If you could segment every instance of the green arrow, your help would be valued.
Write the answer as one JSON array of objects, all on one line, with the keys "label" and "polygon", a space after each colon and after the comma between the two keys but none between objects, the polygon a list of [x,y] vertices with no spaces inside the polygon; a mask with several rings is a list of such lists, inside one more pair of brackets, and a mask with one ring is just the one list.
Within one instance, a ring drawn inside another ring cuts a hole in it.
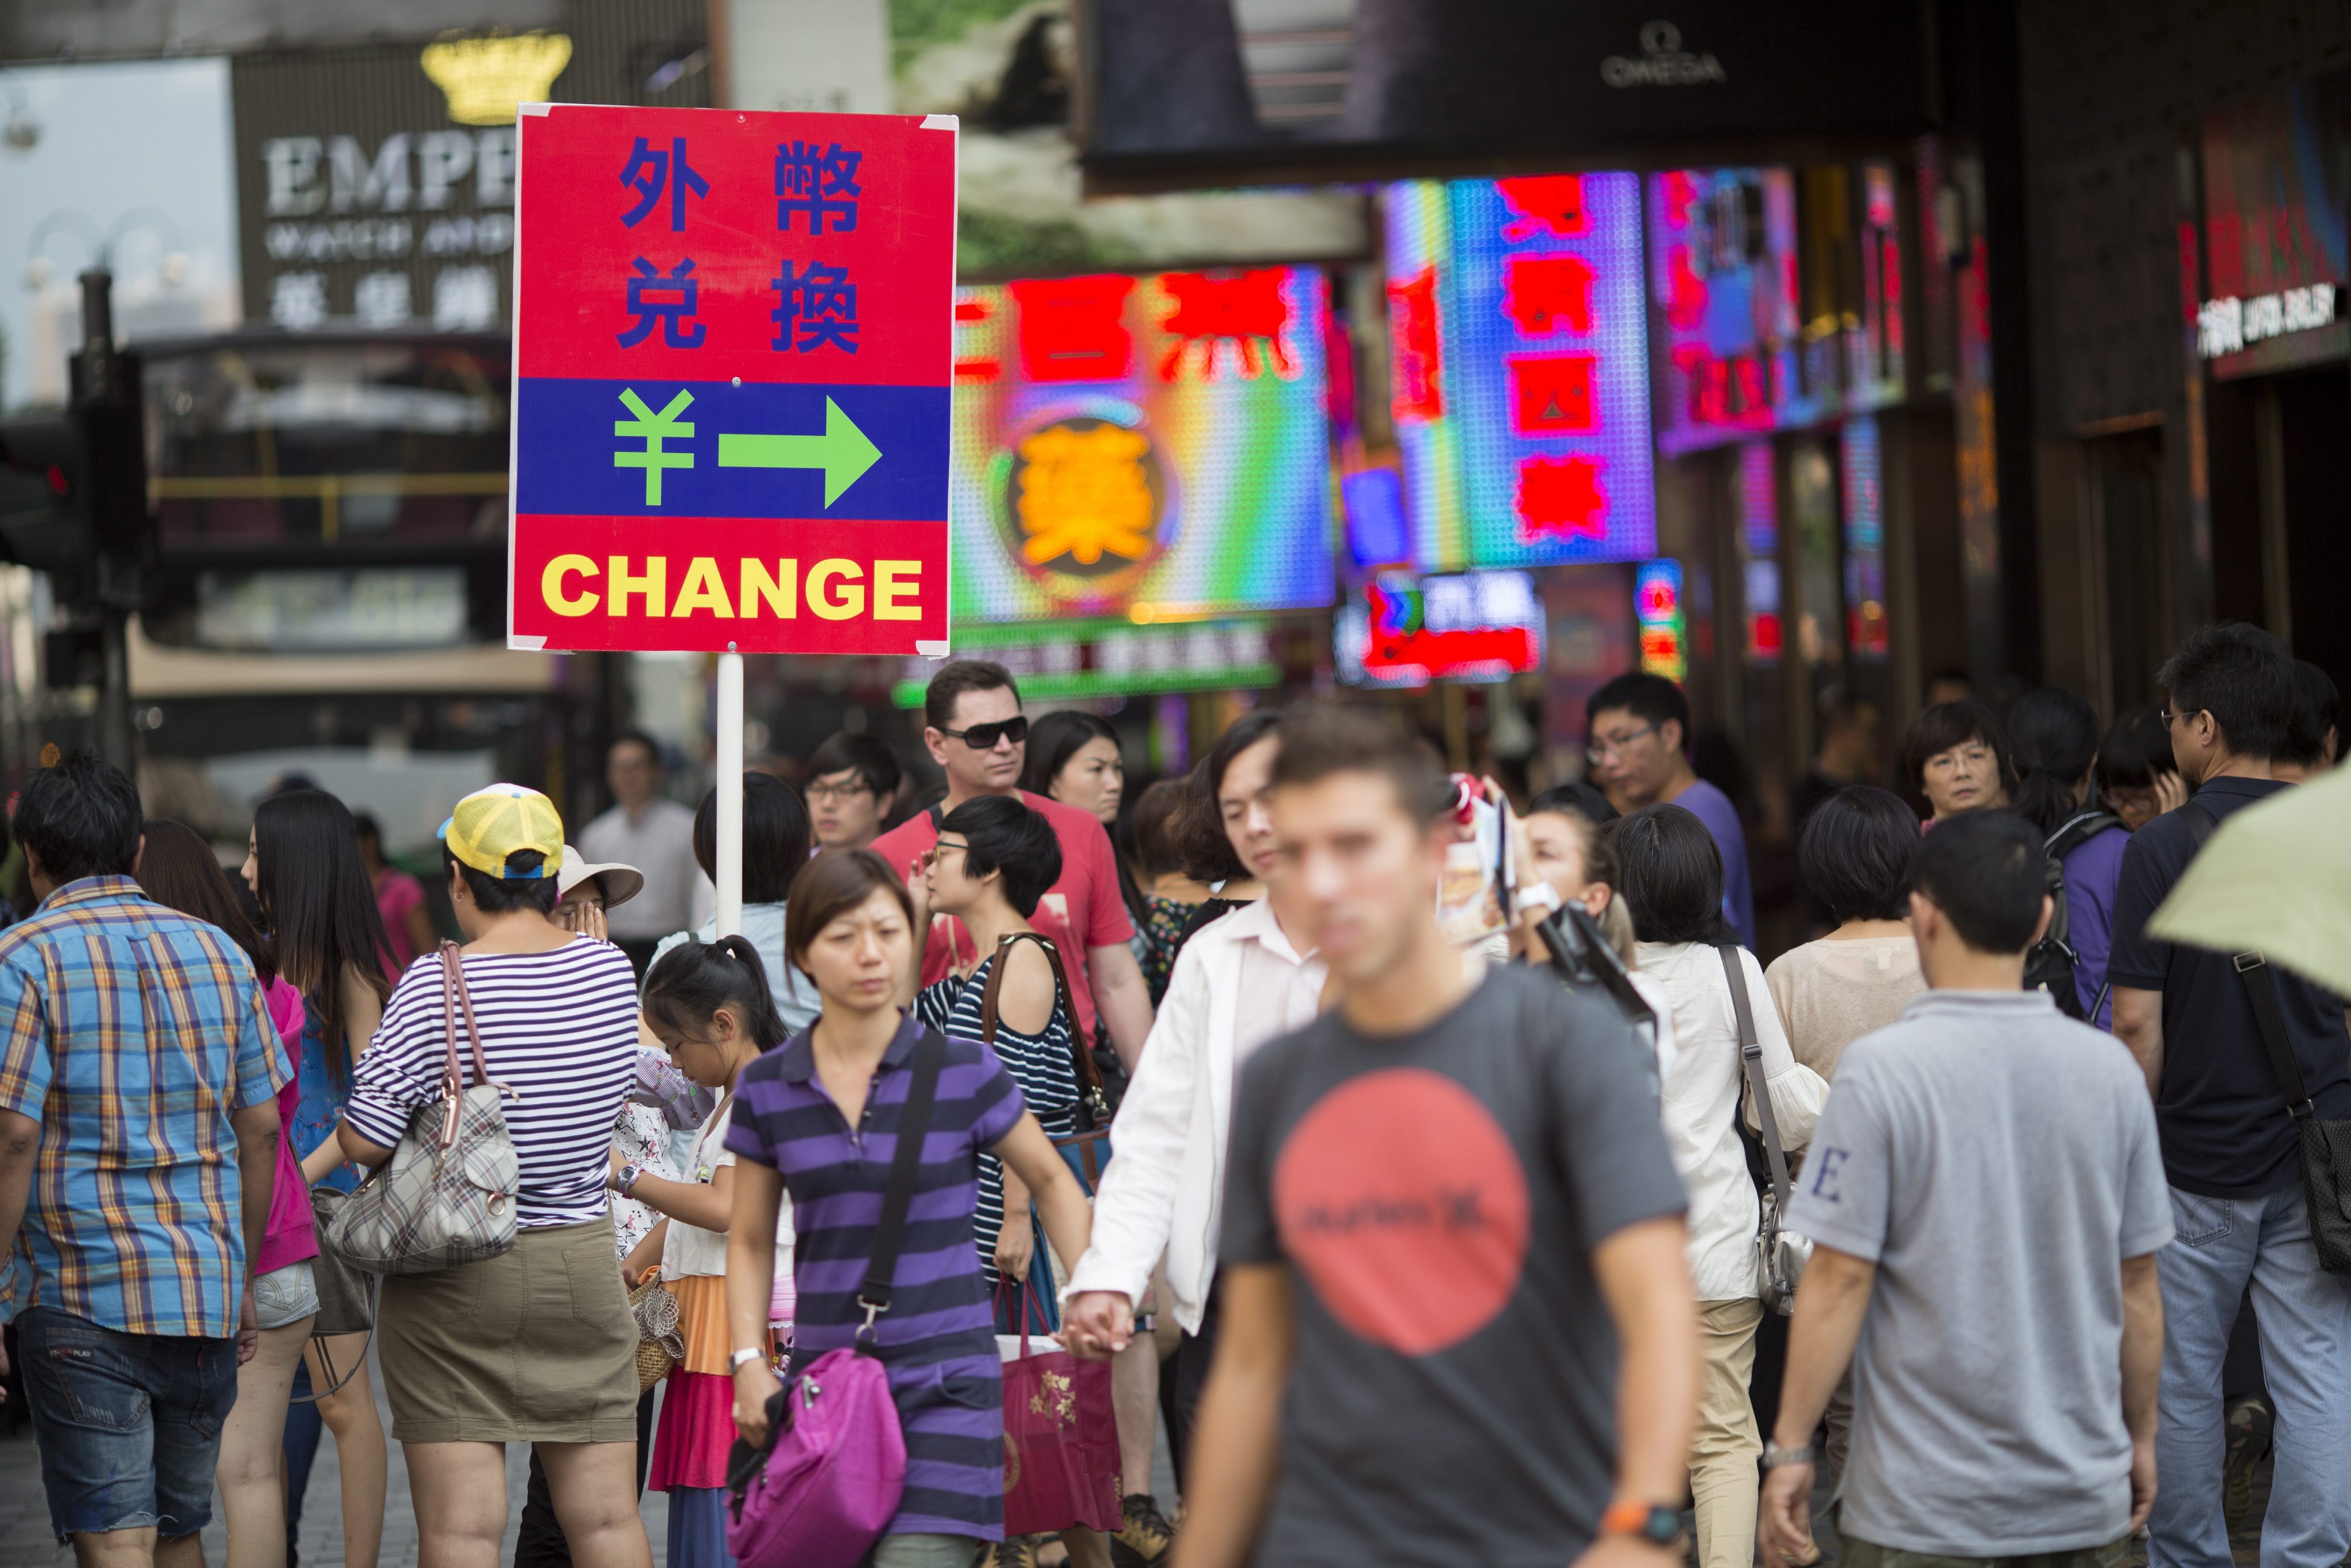
[{"label": "green arrow", "polygon": [[821,435],[753,434],[720,434],[717,464],[728,467],[820,468],[825,475],[824,503],[827,508],[878,460],[882,454],[829,396],[825,402],[825,430]]}]

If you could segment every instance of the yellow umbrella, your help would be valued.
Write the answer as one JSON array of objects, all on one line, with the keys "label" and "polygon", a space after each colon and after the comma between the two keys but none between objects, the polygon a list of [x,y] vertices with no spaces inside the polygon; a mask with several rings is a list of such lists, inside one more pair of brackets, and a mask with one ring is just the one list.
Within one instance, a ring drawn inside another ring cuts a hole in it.
[{"label": "yellow umbrella", "polygon": [[2351,769],[2337,768],[2318,781],[2284,790],[2268,800],[2229,815],[2153,916],[2147,930],[2158,938],[2229,953],[2256,950],[2272,961],[2339,993],[2351,994]]}]

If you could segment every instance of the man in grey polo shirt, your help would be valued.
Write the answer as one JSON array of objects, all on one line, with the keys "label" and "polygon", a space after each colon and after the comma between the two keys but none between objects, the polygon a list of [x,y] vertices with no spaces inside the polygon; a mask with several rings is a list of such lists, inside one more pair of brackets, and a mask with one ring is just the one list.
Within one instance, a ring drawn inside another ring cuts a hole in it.
[{"label": "man in grey polo shirt", "polygon": [[1945,1568],[1953,1561],[2033,1558],[2039,1568],[2105,1568],[2117,1559],[2154,1500],[2156,1397],[2164,1333],[2154,1254],[2173,1235],[2153,1112],[2132,1055],[2108,1036],[2062,1017],[2046,993],[2022,990],[2024,954],[2050,916],[2038,833],[2009,812],[1983,811],[1950,818],[1925,840],[1913,873],[1911,921],[1929,992],[1910,1001],[1899,1021],[1849,1046],[1801,1176],[1789,1222],[1817,1244],[1799,1292],[1774,1441],[1768,1445],[1761,1534],[1768,1563],[1803,1562],[1809,1554],[1813,1437],[1829,1395],[1852,1362],[1856,1417],[1839,1518],[1844,1568]]}]

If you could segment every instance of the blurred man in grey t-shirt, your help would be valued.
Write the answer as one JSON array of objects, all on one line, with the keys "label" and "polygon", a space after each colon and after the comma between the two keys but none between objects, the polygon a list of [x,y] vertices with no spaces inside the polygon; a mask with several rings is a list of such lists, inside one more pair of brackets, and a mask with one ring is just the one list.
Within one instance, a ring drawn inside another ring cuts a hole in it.
[{"label": "blurred man in grey t-shirt", "polygon": [[1880,1568],[1897,1552],[1928,1568],[1961,1559],[2037,1557],[2049,1568],[2095,1568],[2144,1522],[2155,1493],[2156,1397],[2164,1334],[2154,1254],[2173,1234],[2153,1112],[2133,1058],[2110,1037],[2061,1016],[2047,994],[2021,989],[2024,954],[2050,917],[2039,834],[2009,812],[1982,811],[1949,818],[1925,840],[1914,871],[1910,915],[1929,992],[1910,1001],[1899,1020],[1848,1047],[1791,1206],[1790,1225],[1817,1244],[1799,1292],[1774,1441],[1767,1447],[1761,1538],[1771,1564],[1807,1561],[1813,1431],[1849,1360],[1855,1368],[1855,1426],[1839,1521],[1845,1568]]}]

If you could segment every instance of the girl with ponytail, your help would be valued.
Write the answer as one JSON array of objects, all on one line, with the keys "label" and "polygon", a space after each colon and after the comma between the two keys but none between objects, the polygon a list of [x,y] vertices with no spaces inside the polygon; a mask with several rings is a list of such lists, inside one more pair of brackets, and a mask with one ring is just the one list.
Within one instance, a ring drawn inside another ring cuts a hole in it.
[{"label": "girl with ponytail", "polygon": [[[741,935],[707,943],[687,939],[667,947],[650,967],[642,1000],[644,1019],[680,1071],[719,1099],[701,1124],[685,1180],[673,1180],[614,1159],[613,1187],[661,1214],[661,1288],[675,1298],[685,1357],[672,1370],[651,1457],[649,1489],[669,1492],[668,1561],[681,1568],[729,1568],[726,1542],[726,1460],[735,1432],[732,1418],[734,1386],[725,1301],[726,1233],[733,1198],[734,1155],[724,1145],[741,1068],[787,1038],[758,949]],[[772,1324],[789,1323],[792,1235],[788,1204],[778,1219]]]},{"label": "girl with ponytail", "polygon": [[2105,812],[2095,803],[2093,774],[2099,743],[2096,716],[2087,701],[2076,693],[2060,688],[2038,688],[2021,696],[2010,718],[2011,756],[2019,779],[2012,809],[2033,823],[2063,869],[2067,944],[2074,951],[2074,983],[2085,1019],[2099,1028],[2110,1027],[2105,981],[2111,942],[2112,919],[2123,856],[2129,835],[2120,819]]}]

